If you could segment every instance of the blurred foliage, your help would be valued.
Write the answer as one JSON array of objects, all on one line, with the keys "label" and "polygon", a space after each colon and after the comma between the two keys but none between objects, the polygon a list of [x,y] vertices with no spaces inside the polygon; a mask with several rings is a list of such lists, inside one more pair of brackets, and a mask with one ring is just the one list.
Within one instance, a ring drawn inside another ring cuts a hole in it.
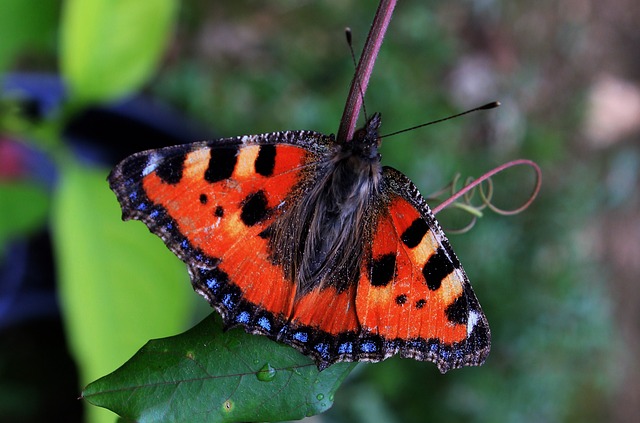
[{"label": "blurred foliage", "polygon": [[57,16],[59,9],[59,3],[54,1],[46,2],[35,0],[4,0],[0,10],[0,26],[3,36],[0,40],[0,69],[5,70],[14,66],[16,61],[32,59],[40,55],[50,56],[56,47],[55,38],[57,27]]},{"label": "blurred foliage", "polygon": [[[638,309],[635,299],[615,292],[635,292],[625,284],[625,269],[614,267],[634,245],[620,244],[620,254],[606,254],[624,235],[608,242],[609,215],[622,216],[621,221],[637,222],[639,149],[637,132],[616,143],[600,146],[585,135],[589,89],[599,73],[615,71],[631,79],[638,78],[622,58],[633,56],[633,37],[616,38],[632,9],[621,0],[608,7],[606,16],[618,16],[620,23],[604,22],[597,2],[531,3],[498,1],[424,2],[408,0],[398,5],[366,95],[367,112],[382,111],[384,134],[498,99],[503,107],[387,139],[382,148],[384,162],[405,172],[426,195],[445,185],[456,171],[475,176],[509,159],[527,157],[543,166],[543,190],[531,208],[514,218],[486,214],[469,234],[450,237],[490,322],[493,336],[493,350],[485,366],[439,374],[433,365],[395,358],[376,365],[360,365],[336,394],[334,407],[319,418],[326,422],[374,421],[511,421],[515,422],[631,420],[637,383],[624,377],[637,374],[637,331],[620,336],[627,316],[619,311]],[[113,98],[108,94],[137,90],[166,102],[224,137],[296,128],[336,133],[353,68],[344,39],[344,26],[352,27],[356,52],[362,44],[375,9],[369,1],[277,2],[191,0],[180,3],[174,23],[163,21],[164,31],[139,44],[162,50],[163,40],[168,40],[157,68],[153,51],[144,52],[146,71],[118,84],[118,63],[108,52],[109,43],[93,46],[109,71],[103,78],[109,91],[89,98]],[[73,329],[87,315],[110,323],[117,314],[119,331],[135,338],[128,353],[120,343],[106,343],[119,363],[152,336],[167,335],[184,328],[184,318],[132,332],[131,325],[151,317],[153,306],[165,309],[174,302],[134,293],[146,279],[174,289],[179,298],[189,289],[182,265],[161,280],[157,275],[132,277],[100,307],[112,311],[110,316],[89,301],[104,283],[105,266],[133,266],[143,270],[172,257],[140,224],[119,223],[115,200],[89,169],[84,174],[105,197],[92,200],[78,179],[71,222],[63,222],[67,208],[57,188],[52,194],[57,213],[51,223],[56,239],[56,258],[65,267],[74,265],[73,248],[85,250],[86,266],[75,288],[69,288],[69,269],[60,272],[61,299],[71,346],[84,337],[107,337],[105,330]],[[5,70],[54,70],[58,51],[53,38],[56,9],[47,10],[13,0],[9,11],[34,25],[16,25],[6,12],[0,17],[0,67]],[[519,205],[533,183],[527,171],[512,170],[496,179],[496,203],[503,208]],[[39,127],[17,132],[2,115],[3,130],[30,140],[58,158],[58,167],[70,175],[77,170],[77,159],[64,144],[41,140]],[[148,244],[118,255],[122,237],[148,237]],[[103,225],[126,232],[109,241],[94,229]],[[457,227],[459,221],[447,210],[438,215],[445,227]],[[60,129],[66,116],[63,111],[42,124]],[[87,354],[72,350],[82,369]],[[34,219],[47,202],[34,201]],[[82,384],[102,374],[93,373],[82,378]],[[614,234],[623,235],[632,229],[624,225]],[[78,311],[70,315],[72,296]],[[107,21],[95,16],[99,29]],[[3,195],[0,202],[18,204]],[[27,231],[16,221],[15,232]]]},{"label": "blurred foliage", "polygon": [[[4,92],[2,131],[8,138],[3,145],[4,178],[21,182],[3,187],[2,207],[5,218],[12,218],[12,228],[2,230],[3,241],[16,239],[19,231],[30,234],[38,230],[47,202],[36,195],[55,179],[50,195],[52,204],[49,225],[52,233],[61,311],[69,344],[80,373],[80,384],[84,385],[112,370],[130,356],[150,337],[171,335],[185,327],[190,315],[191,291],[177,282],[187,280],[183,265],[169,254],[159,241],[141,227],[129,228],[122,224],[118,205],[106,182],[106,167],[81,163],[81,159],[64,140],[63,131],[70,118],[95,102],[108,100],[137,91],[142,83],[148,80],[166,43],[175,8],[175,2],[93,2],[66,1],[60,16],[60,30],[63,34],[61,66],[69,91],[63,103],[43,119],[35,119],[29,115],[20,93]],[[41,163],[31,166],[13,140],[26,141],[49,156],[56,171],[44,175],[46,182],[34,177]],[[9,22],[40,13],[37,4],[10,2],[2,17]],[[86,416],[88,421],[113,421],[113,414],[91,406]],[[38,27],[31,36],[19,35],[26,55],[32,54],[31,46],[39,39],[42,29]],[[22,59],[15,47],[1,50],[0,64]],[[35,399],[27,394],[23,399],[23,408]],[[16,409],[15,404],[6,404],[5,411]],[[69,392],[69,399],[78,398],[78,393]],[[13,34],[5,33],[0,38],[7,40]],[[38,22],[39,18],[31,17],[26,22]],[[17,414],[9,414],[6,418],[14,420]]]},{"label": "blurred foliage", "polygon": [[0,200],[2,203],[0,210],[0,258],[5,254],[3,249],[8,241],[14,237],[27,233],[35,227],[39,227],[43,224],[46,217],[48,206],[48,198],[46,192],[40,187],[31,184],[20,182],[9,183],[5,182],[0,184]]},{"label": "blurred foliage", "polygon": [[178,0],[157,0],[153,2],[139,2],[102,0],[83,1],[79,0],[66,0],[62,18],[60,47],[61,51],[60,65],[72,97],[77,101],[104,101],[114,99],[134,91],[148,79],[164,50],[172,25]]},{"label": "blurred foliage", "polygon": [[189,292],[175,281],[186,282],[184,266],[175,260],[166,260],[164,246],[153,238],[144,227],[128,227],[119,220],[120,211],[117,203],[105,185],[105,170],[83,168],[75,163],[66,163],[61,170],[55,195],[51,219],[59,278],[59,288],[70,346],[80,366],[82,381],[85,384],[113,370],[134,354],[144,341],[152,337],[171,334],[177,330],[183,329],[189,315]]}]

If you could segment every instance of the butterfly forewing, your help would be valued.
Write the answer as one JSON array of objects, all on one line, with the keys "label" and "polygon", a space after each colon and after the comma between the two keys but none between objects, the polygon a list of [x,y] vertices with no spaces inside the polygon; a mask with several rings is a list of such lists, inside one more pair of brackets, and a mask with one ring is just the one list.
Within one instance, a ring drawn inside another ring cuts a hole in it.
[{"label": "butterfly forewing", "polygon": [[179,258],[188,264],[195,290],[205,297],[223,315],[228,326],[237,324],[245,326],[255,333],[277,334],[275,328],[290,316],[295,294],[295,284],[285,278],[281,268],[270,261],[265,233],[271,222],[286,210],[289,202],[296,200],[299,184],[318,160],[309,145],[321,150],[324,141],[321,135],[305,131],[296,131],[225,139],[148,151],[136,154],[126,159],[115,168],[108,180],[123,207],[123,218],[143,220],[152,232],[156,233]]}]

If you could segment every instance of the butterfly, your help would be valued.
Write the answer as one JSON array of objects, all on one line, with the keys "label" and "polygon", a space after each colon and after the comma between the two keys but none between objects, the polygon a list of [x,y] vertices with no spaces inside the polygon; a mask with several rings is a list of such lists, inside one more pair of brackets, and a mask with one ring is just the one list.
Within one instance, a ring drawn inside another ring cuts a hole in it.
[{"label": "butterfly", "polygon": [[123,220],[141,219],[187,265],[193,288],[221,314],[226,328],[237,327],[288,344],[314,360],[320,371],[337,362],[380,361],[397,354],[403,357],[434,362],[442,373],[461,366],[482,364],[490,350],[490,327],[460,263],[427,203],[413,183],[399,171],[381,164],[379,129],[382,117],[376,113],[346,142],[338,142],[334,136],[302,130],[242,136],[150,150],[134,154],[118,164],[107,178],[123,209]]}]

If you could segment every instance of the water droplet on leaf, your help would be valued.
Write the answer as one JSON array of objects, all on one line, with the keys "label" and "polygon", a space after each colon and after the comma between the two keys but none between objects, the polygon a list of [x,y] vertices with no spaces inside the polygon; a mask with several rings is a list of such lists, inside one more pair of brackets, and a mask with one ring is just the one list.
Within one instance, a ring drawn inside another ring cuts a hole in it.
[{"label": "water droplet on leaf", "polygon": [[256,374],[257,379],[260,381],[267,382],[272,381],[275,377],[277,372],[275,368],[274,368],[268,363],[266,363]]},{"label": "water droplet on leaf", "polygon": [[321,394],[317,394],[316,398],[320,401],[324,399],[324,394],[319,393]]}]

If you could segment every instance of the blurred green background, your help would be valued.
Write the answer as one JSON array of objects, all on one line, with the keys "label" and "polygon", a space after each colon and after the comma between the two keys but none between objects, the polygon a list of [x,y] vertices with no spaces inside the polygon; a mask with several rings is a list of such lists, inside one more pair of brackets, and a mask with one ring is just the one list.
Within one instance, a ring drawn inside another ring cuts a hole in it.
[{"label": "blurred green background", "polygon": [[[455,422],[628,422],[640,414],[640,287],[638,281],[640,262],[640,70],[638,53],[640,9],[634,0],[564,0],[557,2],[404,0],[398,5],[366,94],[367,112],[381,111],[384,134],[499,99],[503,107],[392,137],[382,145],[383,161],[407,174],[426,195],[444,186],[456,172],[475,177],[510,159],[529,158],[541,164],[544,182],[539,198],[523,213],[509,218],[487,213],[469,234],[449,236],[492,326],[493,349],[485,365],[440,375],[434,365],[394,358],[379,364],[361,364],[340,389],[330,412],[308,419],[319,422],[393,422],[445,420]],[[121,148],[161,147],[153,137],[141,140],[132,133],[94,141],[81,136],[69,137],[71,123],[97,106],[113,108],[137,95],[184,118],[185,135],[232,136],[297,128],[336,133],[353,70],[343,31],[351,26],[357,55],[375,11],[375,2],[361,1],[73,1],[4,0],[0,8],[0,70],[5,75],[61,75],[67,95],[44,95],[47,108],[29,101],[28,93],[3,79],[0,108],[0,421],[114,421],[114,415],[77,400],[81,387],[118,367],[150,338],[168,336],[185,330],[209,311],[192,291],[183,265],[140,223],[121,223],[119,207],[105,180],[110,166],[126,155]],[[506,208],[519,206],[532,187],[531,171],[516,168],[496,178],[496,204]],[[20,275],[36,280],[36,295],[24,300]],[[447,227],[458,220],[447,210],[438,216]],[[26,256],[30,259],[18,270],[15,263]]]}]

